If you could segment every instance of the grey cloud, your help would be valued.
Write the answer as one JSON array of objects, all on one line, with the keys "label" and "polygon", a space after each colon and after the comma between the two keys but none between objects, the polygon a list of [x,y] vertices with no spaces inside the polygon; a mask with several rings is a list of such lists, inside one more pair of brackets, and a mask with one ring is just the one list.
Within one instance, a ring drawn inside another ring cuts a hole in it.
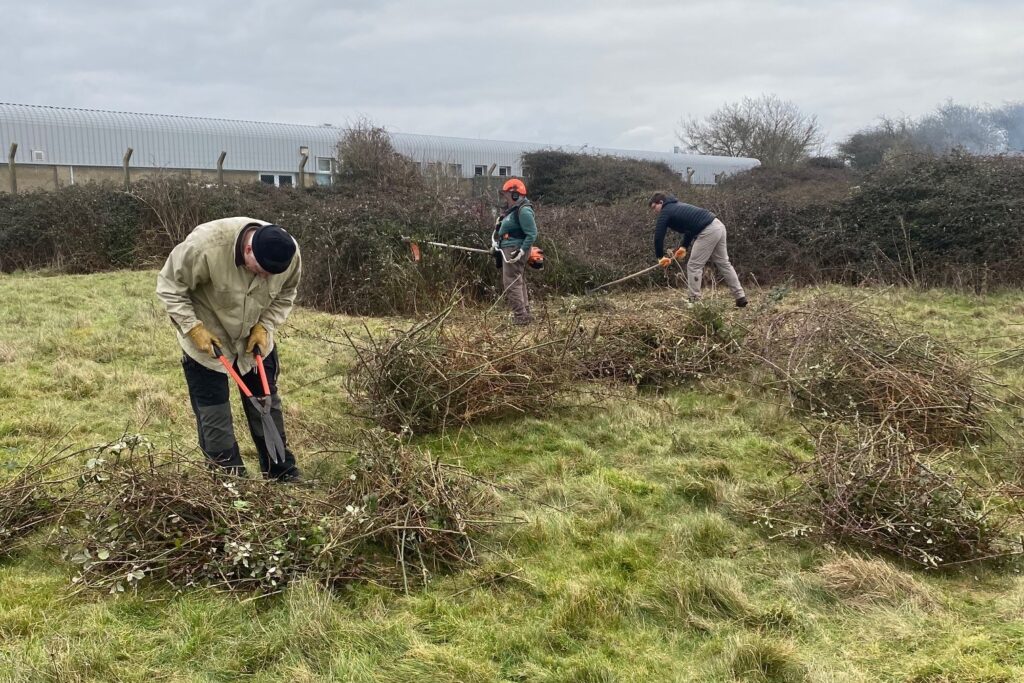
[{"label": "grey cloud", "polygon": [[1016,101],[1024,92],[1023,2],[953,0],[889,2],[881,0],[766,3],[740,0],[522,1],[511,7],[465,0],[255,1],[241,3],[183,0],[164,5],[116,0],[94,3],[49,0],[30,3],[3,0],[0,15],[11,18],[7,34],[17,67],[0,72],[0,99],[19,102],[307,123],[344,122],[362,114],[399,131],[670,150],[680,117],[706,115],[727,101],[771,90],[816,115],[834,140],[874,121],[879,114],[920,116],[948,98],[969,103]]}]

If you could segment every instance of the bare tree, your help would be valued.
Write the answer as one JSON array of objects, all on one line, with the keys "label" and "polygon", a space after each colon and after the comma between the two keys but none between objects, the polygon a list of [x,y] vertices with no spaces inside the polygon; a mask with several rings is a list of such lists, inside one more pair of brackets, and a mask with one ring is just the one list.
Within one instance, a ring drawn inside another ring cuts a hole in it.
[{"label": "bare tree", "polygon": [[1007,151],[1024,152],[1024,101],[1008,102],[993,112],[993,119],[996,124],[1005,131]]},{"label": "bare tree", "polygon": [[1006,150],[1006,132],[994,120],[993,112],[979,106],[958,104],[949,99],[947,102],[937,107],[935,112],[923,117],[913,126],[912,133],[913,144],[916,149],[934,154],[945,154],[957,148],[973,154],[996,154]]},{"label": "bare tree", "polygon": [[386,130],[366,119],[360,119],[347,126],[337,145],[337,161],[335,169],[335,183],[349,188],[357,186],[380,189],[412,188],[421,185],[422,181],[416,163],[395,150],[390,136]]},{"label": "bare tree", "polygon": [[912,151],[912,133],[914,122],[908,118],[891,118],[882,116],[875,126],[864,128],[852,134],[837,146],[839,157],[847,162],[855,169],[866,170],[880,165],[887,156],[896,153]]},{"label": "bare tree", "polygon": [[815,116],[804,114],[793,102],[783,100],[775,94],[764,94],[757,98],[744,98],[741,102],[728,103],[703,120],[692,118],[682,120],[677,137],[691,151],[702,154],[751,157],[759,159],[764,166],[793,166],[823,142],[823,135]]},{"label": "bare tree", "polygon": [[1010,102],[999,108],[960,104],[948,100],[933,111],[917,119],[906,118],[894,119],[883,117],[877,125],[859,130],[838,145],[839,154],[854,167],[863,170],[878,166],[887,159],[895,159],[907,153],[941,155],[957,150],[980,155],[987,155],[1024,150],[1024,102]]}]

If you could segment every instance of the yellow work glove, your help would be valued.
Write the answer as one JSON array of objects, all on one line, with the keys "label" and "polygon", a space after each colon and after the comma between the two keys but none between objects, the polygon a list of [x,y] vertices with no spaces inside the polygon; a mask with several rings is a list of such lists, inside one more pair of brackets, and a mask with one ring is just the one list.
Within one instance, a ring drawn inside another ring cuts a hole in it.
[{"label": "yellow work glove", "polygon": [[672,258],[665,256],[659,259],[659,265],[663,268],[667,268],[672,262]]},{"label": "yellow work glove", "polygon": [[223,347],[222,343],[219,338],[210,333],[205,327],[201,321],[197,325],[187,332],[187,334],[193,343],[200,351],[213,355],[214,353],[213,346]]},{"label": "yellow work glove", "polygon": [[675,251],[673,255],[674,259],[681,260],[685,258],[687,254],[686,248],[680,245]]},{"label": "yellow work glove", "polygon": [[268,344],[268,331],[262,323],[257,323],[252,328],[249,335],[246,348],[246,353],[252,353],[255,347],[259,347],[261,355],[267,352]]}]

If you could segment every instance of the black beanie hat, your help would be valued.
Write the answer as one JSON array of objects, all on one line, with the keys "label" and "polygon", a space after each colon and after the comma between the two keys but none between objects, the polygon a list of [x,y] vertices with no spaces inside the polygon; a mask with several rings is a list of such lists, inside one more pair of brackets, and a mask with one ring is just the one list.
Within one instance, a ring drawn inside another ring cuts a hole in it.
[{"label": "black beanie hat", "polygon": [[253,256],[262,269],[271,274],[278,274],[287,270],[297,249],[294,239],[281,227],[273,224],[269,224],[258,227],[252,237],[252,243]]}]

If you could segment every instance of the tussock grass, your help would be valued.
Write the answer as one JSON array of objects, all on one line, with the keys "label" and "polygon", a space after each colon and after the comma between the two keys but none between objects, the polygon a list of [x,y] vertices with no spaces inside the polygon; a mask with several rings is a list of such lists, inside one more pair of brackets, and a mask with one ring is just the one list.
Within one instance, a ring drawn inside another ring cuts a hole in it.
[{"label": "tussock grass", "polygon": [[676,574],[663,586],[660,598],[675,614],[676,618],[697,628],[710,630],[712,622],[718,619],[737,620],[748,616],[754,612],[754,608],[741,583],[734,575],[713,569],[705,569],[692,573],[688,572]]},{"label": "tussock grass", "polygon": [[686,557],[691,558],[728,556],[739,550],[739,536],[736,526],[721,515],[711,512],[700,512],[682,517],[677,529],[672,532],[673,545]]},{"label": "tussock grass", "polygon": [[912,575],[893,566],[884,560],[859,557],[847,554],[843,554],[817,568],[826,588],[846,604],[857,607],[864,607],[879,604],[897,606],[907,604],[918,607],[927,608],[934,605],[934,598],[926,585]]},{"label": "tussock grass", "polygon": [[788,642],[756,637],[733,638],[724,645],[722,659],[728,661],[729,669],[736,680],[754,683],[803,683],[809,680],[805,666],[800,662],[794,646]]}]

